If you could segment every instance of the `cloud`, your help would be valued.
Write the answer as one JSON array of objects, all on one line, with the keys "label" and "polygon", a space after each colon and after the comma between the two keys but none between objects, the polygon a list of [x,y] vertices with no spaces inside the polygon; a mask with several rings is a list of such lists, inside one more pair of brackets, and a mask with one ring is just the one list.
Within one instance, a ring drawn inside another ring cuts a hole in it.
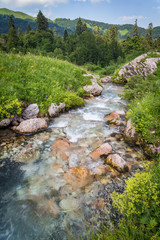
[{"label": "cloud", "polygon": [[36,5],[41,5],[47,7],[51,5],[55,5],[59,3],[65,3],[69,1],[67,0],[13,0],[15,1],[11,0],[0,0],[0,3],[11,6],[18,7],[23,7],[30,6],[35,4]]},{"label": "cloud", "polygon": [[140,20],[145,19],[147,18],[143,16],[123,16],[119,18],[123,21],[131,21],[136,19]]},{"label": "cloud", "polygon": [[154,9],[160,10],[160,6],[156,6],[158,7],[154,7]]}]

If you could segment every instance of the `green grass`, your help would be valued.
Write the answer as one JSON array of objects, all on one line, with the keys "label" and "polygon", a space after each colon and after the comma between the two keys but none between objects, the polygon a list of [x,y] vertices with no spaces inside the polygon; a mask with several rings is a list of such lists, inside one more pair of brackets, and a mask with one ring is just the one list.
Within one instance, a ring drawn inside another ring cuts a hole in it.
[{"label": "green grass", "polygon": [[[47,57],[38,56],[30,55],[22,56],[24,55],[6,54],[0,54],[0,102],[1,106],[0,111],[0,119],[7,117],[6,113],[8,108],[10,113],[14,114],[17,110],[17,101],[16,106],[14,101],[17,100],[20,102],[37,103],[41,111],[45,113],[52,102],[57,104],[60,102],[64,102],[67,108],[82,106],[84,103],[81,97],[85,93],[82,87],[86,84],[90,84],[90,80],[82,75],[86,72],[77,66],[65,61],[60,60]],[[10,109],[15,108],[13,112]]]},{"label": "green grass", "polygon": [[121,36],[125,36],[128,32],[128,30],[126,29],[122,30],[119,30],[119,32]]},{"label": "green grass", "polygon": [[0,10],[0,14],[5,15],[12,15],[16,18],[24,19],[28,19],[35,20],[35,17],[33,17],[29,15],[22,12],[17,11],[13,11],[5,8],[1,8]]},{"label": "green grass", "polygon": [[132,119],[132,121],[140,138],[141,138],[149,143],[152,143],[158,147],[160,143],[160,120],[159,122],[160,116],[160,63],[158,63],[158,67],[157,71],[153,74],[148,75],[146,79],[145,79],[141,76],[139,76],[131,77],[128,82],[125,86],[125,89],[123,97],[124,98],[130,102],[129,106],[129,110],[127,114],[127,117]]}]

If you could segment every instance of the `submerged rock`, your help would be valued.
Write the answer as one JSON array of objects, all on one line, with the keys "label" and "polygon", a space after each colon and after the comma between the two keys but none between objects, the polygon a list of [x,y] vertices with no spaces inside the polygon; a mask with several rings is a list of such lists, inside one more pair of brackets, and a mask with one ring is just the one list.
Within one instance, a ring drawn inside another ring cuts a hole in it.
[{"label": "submerged rock", "polygon": [[109,143],[105,143],[101,145],[101,146],[91,153],[88,155],[94,160],[98,160],[96,159],[101,158],[99,157],[103,155],[107,155],[111,153],[112,153],[112,149],[111,145],[107,144]]},{"label": "submerged rock", "polygon": [[121,123],[120,118],[122,117],[120,116],[125,116],[125,112],[122,110],[116,110],[114,111],[105,117],[105,121],[107,121],[113,124],[120,125]]},{"label": "submerged rock", "polygon": [[93,169],[95,170],[93,171],[96,176],[98,176],[105,175],[109,170],[110,172],[110,167],[106,165],[101,165],[103,164],[97,166]]},{"label": "submerged rock", "polygon": [[30,104],[24,111],[22,114],[23,119],[28,120],[26,119],[30,119],[37,118],[39,111],[38,105],[36,104]]},{"label": "submerged rock", "polygon": [[17,154],[12,157],[11,160],[13,160],[17,162],[27,162],[34,161],[39,158],[40,154],[40,152],[36,149],[38,148],[33,148],[35,149],[24,149]]},{"label": "submerged rock", "polygon": [[116,168],[117,170],[121,172],[125,172],[129,170],[128,167],[128,166],[125,160],[117,154],[111,154],[107,157],[106,162],[107,164],[111,165],[111,166]]},{"label": "submerged rock", "polygon": [[46,119],[42,118],[33,118],[35,119],[30,119],[22,121],[19,126],[16,126],[12,127],[12,131],[13,130],[20,133],[33,133],[38,131],[39,130],[44,129],[48,127]]},{"label": "submerged rock", "polygon": [[80,166],[76,166],[78,167],[74,167],[70,169],[69,170],[65,175],[65,180],[71,185],[73,189],[81,188],[87,185],[92,183],[94,179],[93,175],[92,174],[91,170],[85,168]]},{"label": "submerged rock", "polygon": [[69,150],[73,149],[73,144],[66,139],[64,138],[60,138],[56,140],[55,140],[53,144],[52,145],[52,150],[51,155],[54,156],[56,155],[64,160],[68,159],[68,153],[67,155],[68,151],[71,151]]},{"label": "submerged rock", "polygon": [[37,210],[39,211],[37,212],[43,215],[47,215],[46,214],[50,215],[54,217],[58,217],[60,212],[60,210],[56,203],[52,200],[45,200],[47,201],[43,201],[39,202]]},{"label": "submerged rock", "polygon": [[68,197],[68,198],[61,200],[61,203],[60,201],[59,205],[63,210],[67,212],[71,212],[75,211],[79,209],[79,206],[76,199],[72,197]]}]

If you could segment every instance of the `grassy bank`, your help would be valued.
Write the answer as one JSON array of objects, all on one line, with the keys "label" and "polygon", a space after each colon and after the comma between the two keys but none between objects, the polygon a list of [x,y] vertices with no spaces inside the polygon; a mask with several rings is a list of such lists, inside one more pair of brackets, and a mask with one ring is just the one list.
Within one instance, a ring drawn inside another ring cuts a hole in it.
[{"label": "grassy bank", "polygon": [[90,83],[90,80],[82,75],[86,72],[78,67],[66,61],[62,61],[60,60],[47,57],[28,55],[0,54],[0,119],[7,117],[9,117],[13,114],[22,112],[20,106],[24,103],[37,103],[39,107],[41,112],[45,113],[52,102],[57,104],[61,102],[65,103],[67,108],[78,106],[82,106],[84,104],[81,96],[85,93],[82,88],[85,84]]}]

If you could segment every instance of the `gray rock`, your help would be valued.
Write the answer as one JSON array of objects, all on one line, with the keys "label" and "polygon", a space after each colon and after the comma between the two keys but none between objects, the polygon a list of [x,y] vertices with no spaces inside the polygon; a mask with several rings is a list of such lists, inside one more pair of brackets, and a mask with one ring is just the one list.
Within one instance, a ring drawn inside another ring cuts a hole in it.
[{"label": "gray rock", "polygon": [[0,122],[0,128],[6,127],[6,126],[10,125],[11,121],[11,120],[12,119],[6,118],[1,121]]},{"label": "gray rock", "polygon": [[26,119],[24,120],[29,119],[37,118],[39,111],[38,105],[36,104],[30,104],[24,111],[22,114],[23,119]]},{"label": "gray rock", "polygon": [[[157,69],[157,64],[159,60],[160,62],[160,58],[147,58],[147,54],[144,54],[136,58],[132,61],[127,64],[124,65],[121,69],[118,74],[118,78],[121,77],[123,77],[124,81],[128,81],[129,77],[131,76],[140,75],[144,77],[148,76],[147,75],[152,73],[156,71]],[[143,60],[144,58],[144,62]]]},{"label": "gray rock", "polygon": [[41,129],[47,128],[47,123],[45,119],[41,118],[36,118],[32,119],[24,120],[24,121],[20,123],[20,125],[16,127],[17,126],[12,127],[12,131],[13,130],[20,133],[32,133],[36,132]]},{"label": "gray rock", "polygon": [[99,96],[101,93],[103,89],[97,82],[96,78],[94,75],[92,79],[91,78],[92,84],[93,85],[87,85],[83,87],[84,90],[88,92],[90,92],[91,95],[95,96]]},{"label": "gray rock", "polygon": [[58,106],[58,107],[60,111],[64,111],[66,106],[64,103],[60,103]]},{"label": "gray rock", "polygon": [[101,79],[102,84],[103,83],[108,83],[112,82],[112,80],[111,76],[108,76]]},{"label": "gray rock", "polygon": [[135,128],[132,124],[132,122],[133,121],[129,120],[128,119],[126,127],[124,131],[125,138],[127,138],[129,140],[134,140],[134,142],[137,138]]},{"label": "gray rock", "polygon": [[65,110],[65,104],[64,103],[60,103],[59,105],[54,104],[56,103],[51,103],[50,108],[49,106],[48,112],[50,117],[54,117],[58,116],[60,112]]},{"label": "gray rock", "polygon": [[106,163],[117,169],[117,170],[121,172],[125,172],[129,170],[127,164],[125,160],[117,154],[111,154],[107,157],[106,162]]},{"label": "gray rock", "polygon": [[50,117],[55,117],[59,115],[59,108],[56,104],[52,103],[51,104],[48,110],[48,112]]}]

